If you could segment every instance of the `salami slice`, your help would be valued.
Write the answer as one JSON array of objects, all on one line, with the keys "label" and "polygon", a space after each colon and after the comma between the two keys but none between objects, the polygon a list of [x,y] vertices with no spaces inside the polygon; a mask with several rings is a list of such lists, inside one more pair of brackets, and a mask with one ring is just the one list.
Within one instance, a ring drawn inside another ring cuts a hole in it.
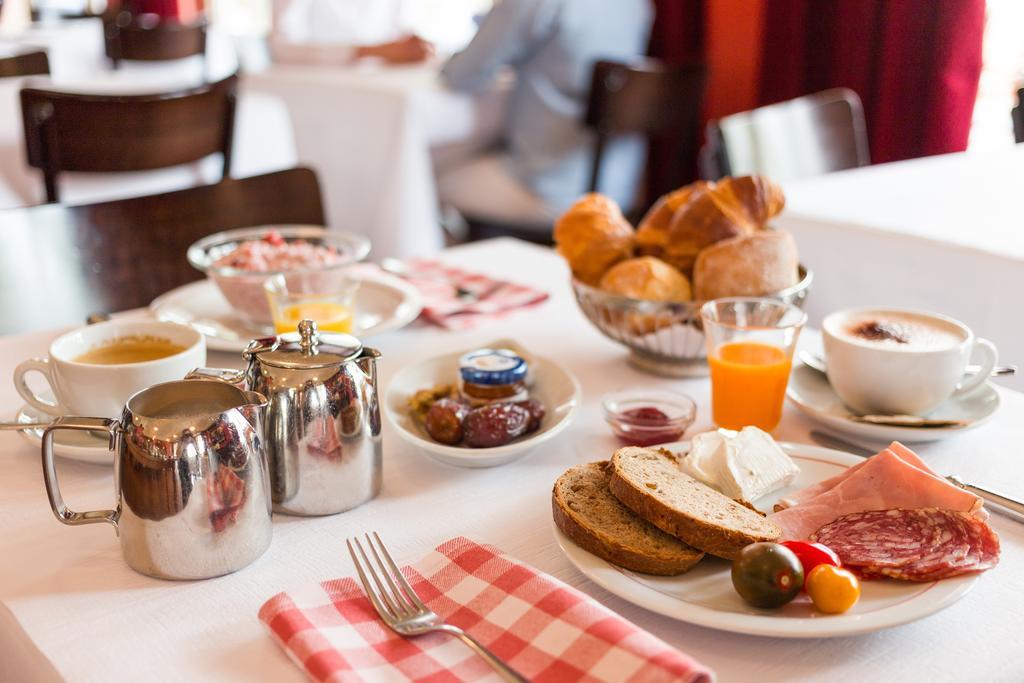
[{"label": "salami slice", "polygon": [[826,544],[838,554],[844,565],[867,578],[886,576],[907,581],[931,581],[971,572],[983,571],[996,565],[999,555],[999,539],[987,523],[968,513],[938,508],[921,508],[868,511],[845,515],[823,526],[810,537],[812,541]]}]

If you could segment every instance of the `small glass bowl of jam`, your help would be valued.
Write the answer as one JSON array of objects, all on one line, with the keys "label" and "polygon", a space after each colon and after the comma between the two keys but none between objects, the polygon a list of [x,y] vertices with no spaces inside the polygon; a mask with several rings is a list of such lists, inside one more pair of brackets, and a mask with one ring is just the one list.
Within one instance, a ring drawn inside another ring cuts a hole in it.
[{"label": "small glass bowl of jam", "polygon": [[678,441],[696,419],[696,405],[692,398],[680,392],[660,389],[637,389],[614,392],[602,397],[605,419],[621,442],[628,445],[647,446]]}]

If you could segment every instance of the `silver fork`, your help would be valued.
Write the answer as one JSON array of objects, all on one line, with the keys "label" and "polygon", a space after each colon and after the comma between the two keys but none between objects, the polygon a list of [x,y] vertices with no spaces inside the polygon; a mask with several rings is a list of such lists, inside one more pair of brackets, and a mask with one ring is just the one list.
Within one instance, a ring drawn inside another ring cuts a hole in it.
[{"label": "silver fork", "polygon": [[[365,534],[366,542],[377,565],[375,569],[358,538],[347,539],[347,545],[361,582],[370,601],[386,625],[401,636],[412,637],[436,631],[446,632],[459,638],[484,659],[504,680],[517,683],[524,683],[528,680],[520,675],[479,642],[461,629],[446,623],[422,602],[400,571],[377,533],[373,531],[373,536]],[[366,575],[372,576],[372,585]]]}]

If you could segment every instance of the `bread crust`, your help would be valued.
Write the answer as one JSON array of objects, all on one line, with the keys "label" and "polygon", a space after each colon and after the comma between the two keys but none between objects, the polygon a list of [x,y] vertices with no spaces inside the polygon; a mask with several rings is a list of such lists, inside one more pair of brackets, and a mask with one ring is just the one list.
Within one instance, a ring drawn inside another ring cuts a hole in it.
[{"label": "bread crust", "polygon": [[[778,540],[781,536],[781,529],[773,523],[720,494],[723,508],[733,515],[749,515],[755,518],[766,531],[762,534],[745,533],[739,530],[726,528],[704,517],[688,514],[666,503],[655,496],[642,484],[633,480],[623,468],[622,457],[629,457],[630,447],[618,451],[612,456],[609,489],[615,497],[641,517],[664,531],[705,552],[729,560],[736,560],[741,549],[751,543]],[[674,457],[671,453],[662,452],[663,457]],[[680,477],[689,477],[680,471]],[[635,449],[649,451],[653,449]]]},{"label": "bread crust", "polygon": [[639,552],[611,534],[590,524],[571,508],[564,496],[560,486],[572,473],[580,468],[594,468],[603,469],[607,462],[597,462],[571,468],[555,482],[552,492],[552,513],[556,526],[578,546],[607,561],[627,569],[643,573],[666,576],[677,575],[689,570],[703,558],[703,553],[695,549],[690,553],[663,554],[659,556]]},{"label": "bread crust", "polygon": [[693,281],[696,299],[705,300],[733,296],[763,296],[789,288],[798,282],[798,260],[796,244],[789,232],[778,230],[764,230],[748,235],[744,235],[719,242],[701,251],[696,258]]}]

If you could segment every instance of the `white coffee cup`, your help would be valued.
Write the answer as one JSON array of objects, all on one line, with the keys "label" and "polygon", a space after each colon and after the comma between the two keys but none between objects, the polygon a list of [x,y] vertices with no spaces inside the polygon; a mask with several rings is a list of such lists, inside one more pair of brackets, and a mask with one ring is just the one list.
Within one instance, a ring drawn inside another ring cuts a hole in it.
[{"label": "white coffee cup", "polygon": [[[979,338],[963,323],[943,315],[903,309],[862,308],[835,312],[826,317],[822,326],[828,379],[839,398],[850,408],[862,414],[906,415],[924,415],[952,396],[967,393],[988,380],[998,359],[997,349],[989,340]],[[866,327],[871,321],[894,324],[885,330],[910,330],[902,342]],[[966,366],[977,355],[981,369],[973,376],[965,374]]]},{"label": "white coffee cup", "polygon": [[[51,343],[47,358],[25,360],[14,369],[14,381],[17,391],[28,404],[45,413],[58,416],[70,414],[117,417],[130,396],[141,390],[158,383],[181,379],[192,369],[206,365],[206,347],[203,335],[187,326],[166,322],[148,321],[113,320],[76,329],[59,337]],[[152,337],[183,347],[182,351],[165,357],[142,362],[119,364],[103,364],[79,362],[74,360],[89,351],[123,338]],[[55,401],[49,401],[35,393],[26,383],[26,375],[34,371],[43,375],[53,393]]]}]

